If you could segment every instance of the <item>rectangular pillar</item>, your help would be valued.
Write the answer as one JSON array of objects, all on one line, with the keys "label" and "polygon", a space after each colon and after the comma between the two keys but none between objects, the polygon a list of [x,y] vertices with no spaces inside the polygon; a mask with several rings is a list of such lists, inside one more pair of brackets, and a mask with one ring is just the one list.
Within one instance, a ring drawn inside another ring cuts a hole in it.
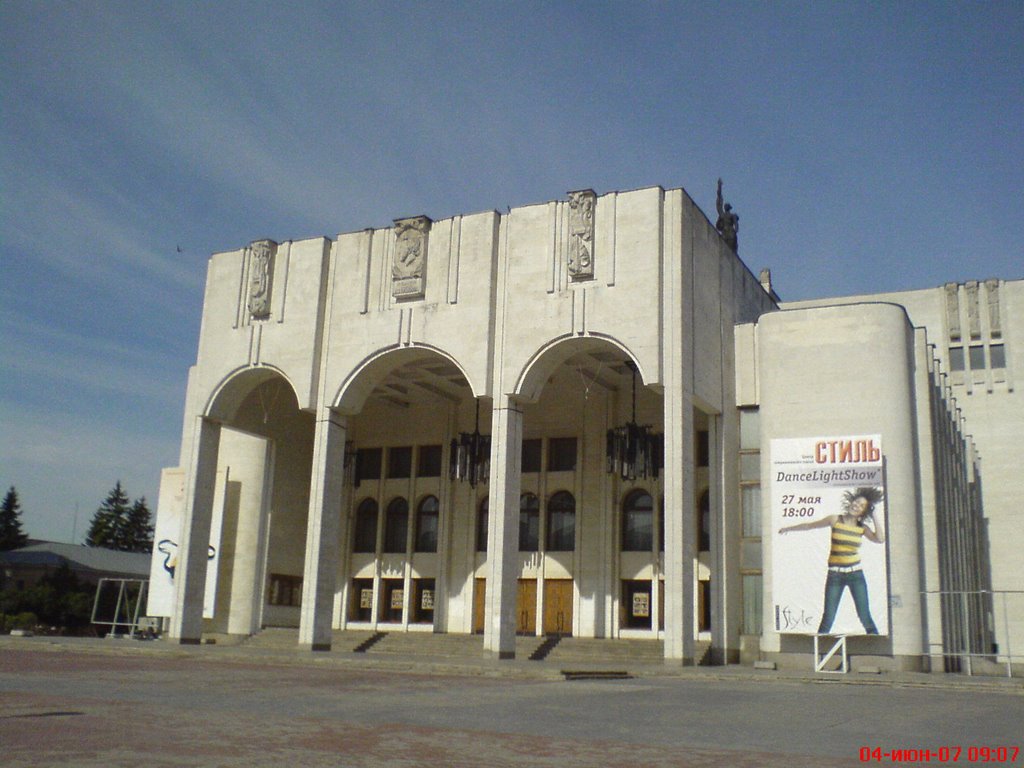
[{"label": "rectangular pillar", "polygon": [[667,663],[694,664],[695,615],[696,497],[694,436],[694,331],[697,320],[694,316],[694,243],[683,212],[683,202],[677,190],[665,195],[662,237],[663,291],[662,313],[665,452],[664,482],[665,520],[665,615],[664,654]]},{"label": "rectangular pillar", "polygon": [[515,658],[516,608],[518,577],[518,536],[521,486],[521,459],[523,414],[508,397],[495,401],[492,418],[489,519],[488,523],[488,548],[484,643],[485,649],[503,659]]},{"label": "rectangular pillar", "polygon": [[178,545],[178,561],[174,571],[175,589],[174,609],[170,622],[169,635],[172,640],[182,644],[198,644],[201,639],[205,590],[220,438],[220,424],[200,416],[194,433],[186,486],[186,503]]},{"label": "rectangular pillar", "polygon": [[344,460],[347,426],[344,419],[327,408],[323,408],[316,425],[312,466],[302,600],[300,615],[299,642],[300,647],[318,651],[331,650],[332,619],[339,558],[341,521],[344,487]]}]

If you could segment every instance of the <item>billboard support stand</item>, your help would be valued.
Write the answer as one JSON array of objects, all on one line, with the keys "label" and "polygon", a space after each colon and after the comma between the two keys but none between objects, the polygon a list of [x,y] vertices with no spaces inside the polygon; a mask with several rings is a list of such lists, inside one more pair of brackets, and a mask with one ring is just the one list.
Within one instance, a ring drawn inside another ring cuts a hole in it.
[{"label": "billboard support stand", "polygon": [[[836,641],[823,657],[819,648],[819,641],[821,637],[829,637],[825,635],[814,634],[814,642],[815,672],[822,672],[832,674],[844,674],[849,671],[849,667],[845,635],[841,635],[836,638]],[[824,669],[825,664],[839,651],[841,654],[841,663],[839,668],[834,670]]]}]

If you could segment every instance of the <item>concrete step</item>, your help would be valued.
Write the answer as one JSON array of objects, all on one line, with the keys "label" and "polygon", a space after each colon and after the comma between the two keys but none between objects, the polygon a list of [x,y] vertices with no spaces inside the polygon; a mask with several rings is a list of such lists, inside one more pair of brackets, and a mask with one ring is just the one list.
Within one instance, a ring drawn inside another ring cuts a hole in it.
[{"label": "concrete step", "polygon": [[[516,639],[516,658],[542,660],[565,666],[575,664],[621,666],[626,663],[659,664],[664,659],[664,643],[660,640],[581,638],[567,636],[558,638],[519,635]],[[479,634],[452,634],[416,631],[335,630],[332,635],[332,651],[395,655],[449,657],[453,658],[483,655],[483,636]],[[266,628],[251,637],[240,641],[248,648],[269,650],[294,650],[298,644],[298,630],[294,628]],[[711,643],[698,641],[695,648],[698,665],[704,662]]]}]

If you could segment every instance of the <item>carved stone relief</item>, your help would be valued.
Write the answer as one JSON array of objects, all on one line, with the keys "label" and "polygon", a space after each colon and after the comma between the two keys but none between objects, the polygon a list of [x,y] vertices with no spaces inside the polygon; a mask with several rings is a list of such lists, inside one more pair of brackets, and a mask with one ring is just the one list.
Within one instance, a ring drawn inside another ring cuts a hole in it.
[{"label": "carved stone relief", "polygon": [[977,281],[970,281],[965,284],[967,299],[967,306],[970,338],[980,338],[981,333],[980,324],[979,308],[978,285]]},{"label": "carved stone relief", "polygon": [[1001,337],[999,294],[999,281],[996,279],[990,279],[985,281],[989,318],[990,335],[993,337]]},{"label": "carved stone relief", "polygon": [[255,241],[249,246],[249,287],[248,308],[252,319],[266,319],[270,314],[270,305],[273,273],[273,263],[277,245],[274,241],[268,239]]},{"label": "carved stone relief", "polygon": [[958,294],[960,286],[956,283],[946,283],[944,286],[946,301],[946,314],[950,340],[958,340],[961,338],[961,332]]},{"label": "carved stone relief", "polygon": [[397,299],[423,298],[425,291],[425,279],[427,246],[431,220],[425,216],[394,220],[394,228],[396,239],[392,271],[392,296]]},{"label": "carved stone relief", "polygon": [[573,280],[593,279],[594,275],[593,242],[594,236],[594,213],[596,202],[596,192],[589,190],[569,192],[569,229],[570,237],[568,259],[568,272]]}]

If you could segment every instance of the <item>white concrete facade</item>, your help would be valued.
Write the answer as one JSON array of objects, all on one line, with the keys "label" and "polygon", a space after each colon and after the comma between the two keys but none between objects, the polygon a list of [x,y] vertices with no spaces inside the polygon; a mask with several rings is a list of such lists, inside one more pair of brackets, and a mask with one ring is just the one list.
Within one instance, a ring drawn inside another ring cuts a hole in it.
[{"label": "white concrete facade", "polygon": [[[890,515],[893,606],[891,637],[863,639],[865,652],[910,664],[931,653],[917,550],[933,461],[920,454],[932,431],[921,427],[918,409],[937,377],[925,339],[895,303],[780,311],[775,296],[739,260],[684,191],[653,188],[599,195],[584,189],[561,201],[432,221],[423,216],[396,220],[395,227],[285,243],[260,241],[210,260],[197,362],[190,373],[179,469],[168,473],[185,493],[162,493],[159,514],[182,517],[169,634],[179,642],[197,642],[203,630],[248,634],[270,625],[297,625],[302,647],[329,649],[332,629],[346,627],[481,634],[481,650],[508,658],[517,632],[663,638],[666,661],[693,664],[703,639],[714,662],[735,661],[743,654],[806,653],[806,647],[753,625],[751,592],[772,566],[771,553],[745,526],[744,507],[758,481],[744,473],[771,437],[875,430],[886,435],[888,505],[917,513]],[[610,433],[632,423],[651,452],[645,469],[609,471]],[[856,382],[841,374],[841,363],[849,354],[880,360]],[[218,579],[212,618],[202,618],[206,578]],[[752,448],[742,431],[758,413],[760,442]],[[1019,284],[1006,284],[1007,315],[1017,311]],[[798,373],[813,360],[820,365],[814,389]],[[480,445],[478,461],[467,461],[453,446]],[[1006,344],[1019,331],[1006,320]]]}]

